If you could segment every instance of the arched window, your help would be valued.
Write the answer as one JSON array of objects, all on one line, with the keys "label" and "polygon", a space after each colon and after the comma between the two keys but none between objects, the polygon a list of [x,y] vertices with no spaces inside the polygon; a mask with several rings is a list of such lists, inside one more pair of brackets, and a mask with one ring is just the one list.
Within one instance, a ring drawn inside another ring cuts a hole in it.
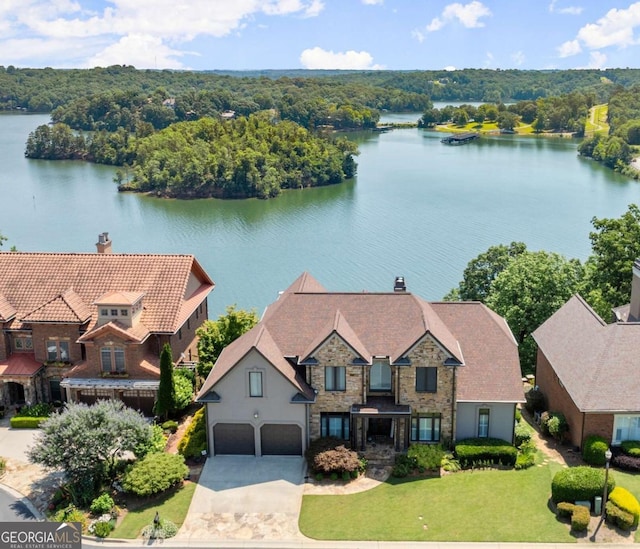
[{"label": "arched window", "polygon": [[379,361],[381,362],[374,362],[370,370],[370,374],[369,387],[371,391],[391,391],[391,368],[387,363]]}]

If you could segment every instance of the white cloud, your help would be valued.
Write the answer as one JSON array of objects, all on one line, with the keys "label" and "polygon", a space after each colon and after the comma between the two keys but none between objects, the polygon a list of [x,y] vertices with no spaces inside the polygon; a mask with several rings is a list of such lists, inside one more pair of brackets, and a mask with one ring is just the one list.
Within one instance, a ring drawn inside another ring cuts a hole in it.
[{"label": "white cloud", "polygon": [[467,28],[476,28],[484,26],[484,22],[480,21],[480,18],[492,15],[491,11],[483,4],[477,0],[474,0],[467,4],[454,3],[446,6],[439,17],[435,17],[427,27],[427,31],[432,32],[441,29],[446,23],[457,21]]},{"label": "white cloud", "polygon": [[385,0],[362,0],[362,3],[366,5],[382,5],[384,1]]},{"label": "white cloud", "polygon": [[549,6],[549,12],[556,13],[572,15],[578,15],[582,13],[584,7],[578,6],[571,6],[560,8],[556,8],[557,0],[552,0]]},{"label": "white cloud", "polygon": [[572,56],[582,52],[582,49],[578,40],[571,40],[573,41],[568,41],[564,43],[557,48],[558,54],[561,58]]},{"label": "white cloud", "polygon": [[[16,42],[9,42],[12,37],[40,41],[42,49],[30,58],[48,58],[49,42],[56,47],[58,42],[65,41],[81,48],[64,59],[86,59],[82,64],[121,57],[126,52],[126,63],[146,67],[172,68],[181,65],[176,59],[187,53],[181,46],[199,36],[210,37],[223,37],[243,29],[257,15],[279,16],[316,17],[324,8],[323,0],[195,0],[177,3],[173,0],[108,0],[107,6],[99,10],[87,8],[89,2],[82,0],[1,0],[0,5],[0,49],[4,60],[25,59]],[[83,39],[81,46],[74,39]]]},{"label": "white cloud", "polygon": [[607,60],[607,56],[603,53],[598,51],[593,51],[595,52],[591,52],[590,57],[589,64],[587,68],[594,69],[599,69],[604,68]]},{"label": "white cloud", "polygon": [[425,37],[423,33],[421,31],[417,30],[413,30],[411,33],[411,36],[420,43],[422,43],[424,41]]},{"label": "white cloud", "polygon": [[640,25],[640,2],[633,3],[626,9],[612,9],[595,23],[591,23],[586,25],[579,30],[577,37],[588,49],[600,49],[606,47],[613,46],[624,47],[638,43],[638,41],[634,36],[634,31],[636,27]]},{"label": "white cloud", "polygon": [[121,64],[129,64],[142,69],[146,68],[155,69],[161,68],[174,69],[184,69],[184,65],[174,59],[185,54],[181,51],[175,50],[163,44],[160,38],[147,35],[132,34],[122,38],[116,43],[110,45],[88,60],[87,67],[106,66]]},{"label": "white cloud", "polygon": [[303,50],[300,56],[300,61],[304,68],[309,69],[338,69],[345,70],[350,69],[354,70],[369,69],[381,69],[385,67],[379,65],[373,64],[373,58],[368,52],[364,51],[357,52],[352,50],[345,52],[338,52],[328,51],[319,47]]},{"label": "white cloud", "polygon": [[448,65],[450,66],[445,66],[443,70],[450,72],[456,71],[457,70],[455,66],[454,66]]},{"label": "white cloud", "polygon": [[511,58],[512,60],[516,66],[520,66],[524,63],[525,59],[525,57],[524,53],[520,50],[515,52],[511,54]]}]

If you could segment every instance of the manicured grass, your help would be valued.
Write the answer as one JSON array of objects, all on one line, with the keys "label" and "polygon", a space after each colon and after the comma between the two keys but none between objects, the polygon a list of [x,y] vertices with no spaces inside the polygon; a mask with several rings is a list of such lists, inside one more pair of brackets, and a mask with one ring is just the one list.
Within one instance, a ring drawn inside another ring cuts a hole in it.
[{"label": "manicured grass", "polygon": [[587,135],[595,133],[599,133],[607,135],[609,131],[609,125],[607,120],[608,110],[608,104],[599,104],[601,105],[596,105],[591,108],[585,126],[585,132]]},{"label": "manicured grass", "polygon": [[527,542],[574,542],[567,525],[559,522],[548,506],[552,476],[561,468],[556,463],[520,471],[503,471],[493,470],[457,473],[440,478],[401,481],[393,479],[370,491],[344,496],[304,496],[299,525],[303,535],[318,539],[406,541]]},{"label": "manicured grass", "polygon": [[109,537],[113,538],[132,539],[139,537],[142,529],[153,522],[157,510],[161,518],[167,519],[174,523],[180,528],[187,514],[191,500],[197,484],[193,482],[186,482],[181,488],[166,495],[154,498],[147,503],[133,509],[129,509],[123,520],[114,530]]}]

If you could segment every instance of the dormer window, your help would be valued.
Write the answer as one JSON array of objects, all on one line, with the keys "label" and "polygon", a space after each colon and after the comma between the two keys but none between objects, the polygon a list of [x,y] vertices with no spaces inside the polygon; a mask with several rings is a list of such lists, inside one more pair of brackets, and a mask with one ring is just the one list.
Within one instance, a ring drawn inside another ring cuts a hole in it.
[{"label": "dormer window", "polygon": [[120,316],[126,317],[130,314],[129,313],[128,309],[120,309]]},{"label": "dormer window", "polygon": [[118,310],[116,309],[111,309],[110,313],[112,317],[117,317],[118,315]]},{"label": "dormer window", "polygon": [[101,296],[95,303],[98,307],[99,314],[98,325],[104,324],[116,320],[128,327],[134,326],[141,316],[143,309],[142,301],[144,296],[143,292],[114,291]]}]

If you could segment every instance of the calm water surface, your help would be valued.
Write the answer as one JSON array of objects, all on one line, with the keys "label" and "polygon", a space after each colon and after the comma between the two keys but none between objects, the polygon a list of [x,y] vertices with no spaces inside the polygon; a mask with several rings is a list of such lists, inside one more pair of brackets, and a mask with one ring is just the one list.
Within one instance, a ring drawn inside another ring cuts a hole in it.
[{"label": "calm water surface", "polygon": [[640,185],[577,156],[577,143],[569,140],[508,137],[487,138],[459,148],[441,145],[438,134],[417,129],[397,130],[381,134],[351,134],[361,149],[357,180],[333,187],[288,192],[273,200],[222,201],[210,199],[189,201],[167,200],[117,192],[113,168],[76,162],[37,161],[24,159],[24,145],[29,132],[49,120],[47,115],[1,115],[0,124],[0,232],[21,251],[94,252],[98,234],[106,230],[112,238],[115,252],[154,253],[193,253],[218,285],[210,298],[211,317],[221,313],[228,304],[261,310],[303,271],[309,271],[329,290],[391,291],[395,275],[405,275],[409,290],[435,301],[457,284],[468,261],[492,245],[522,239],[531,250],[543,249],[583,260],[590,254],[589,236],[591,217],[618,217],[639,197]]}]

